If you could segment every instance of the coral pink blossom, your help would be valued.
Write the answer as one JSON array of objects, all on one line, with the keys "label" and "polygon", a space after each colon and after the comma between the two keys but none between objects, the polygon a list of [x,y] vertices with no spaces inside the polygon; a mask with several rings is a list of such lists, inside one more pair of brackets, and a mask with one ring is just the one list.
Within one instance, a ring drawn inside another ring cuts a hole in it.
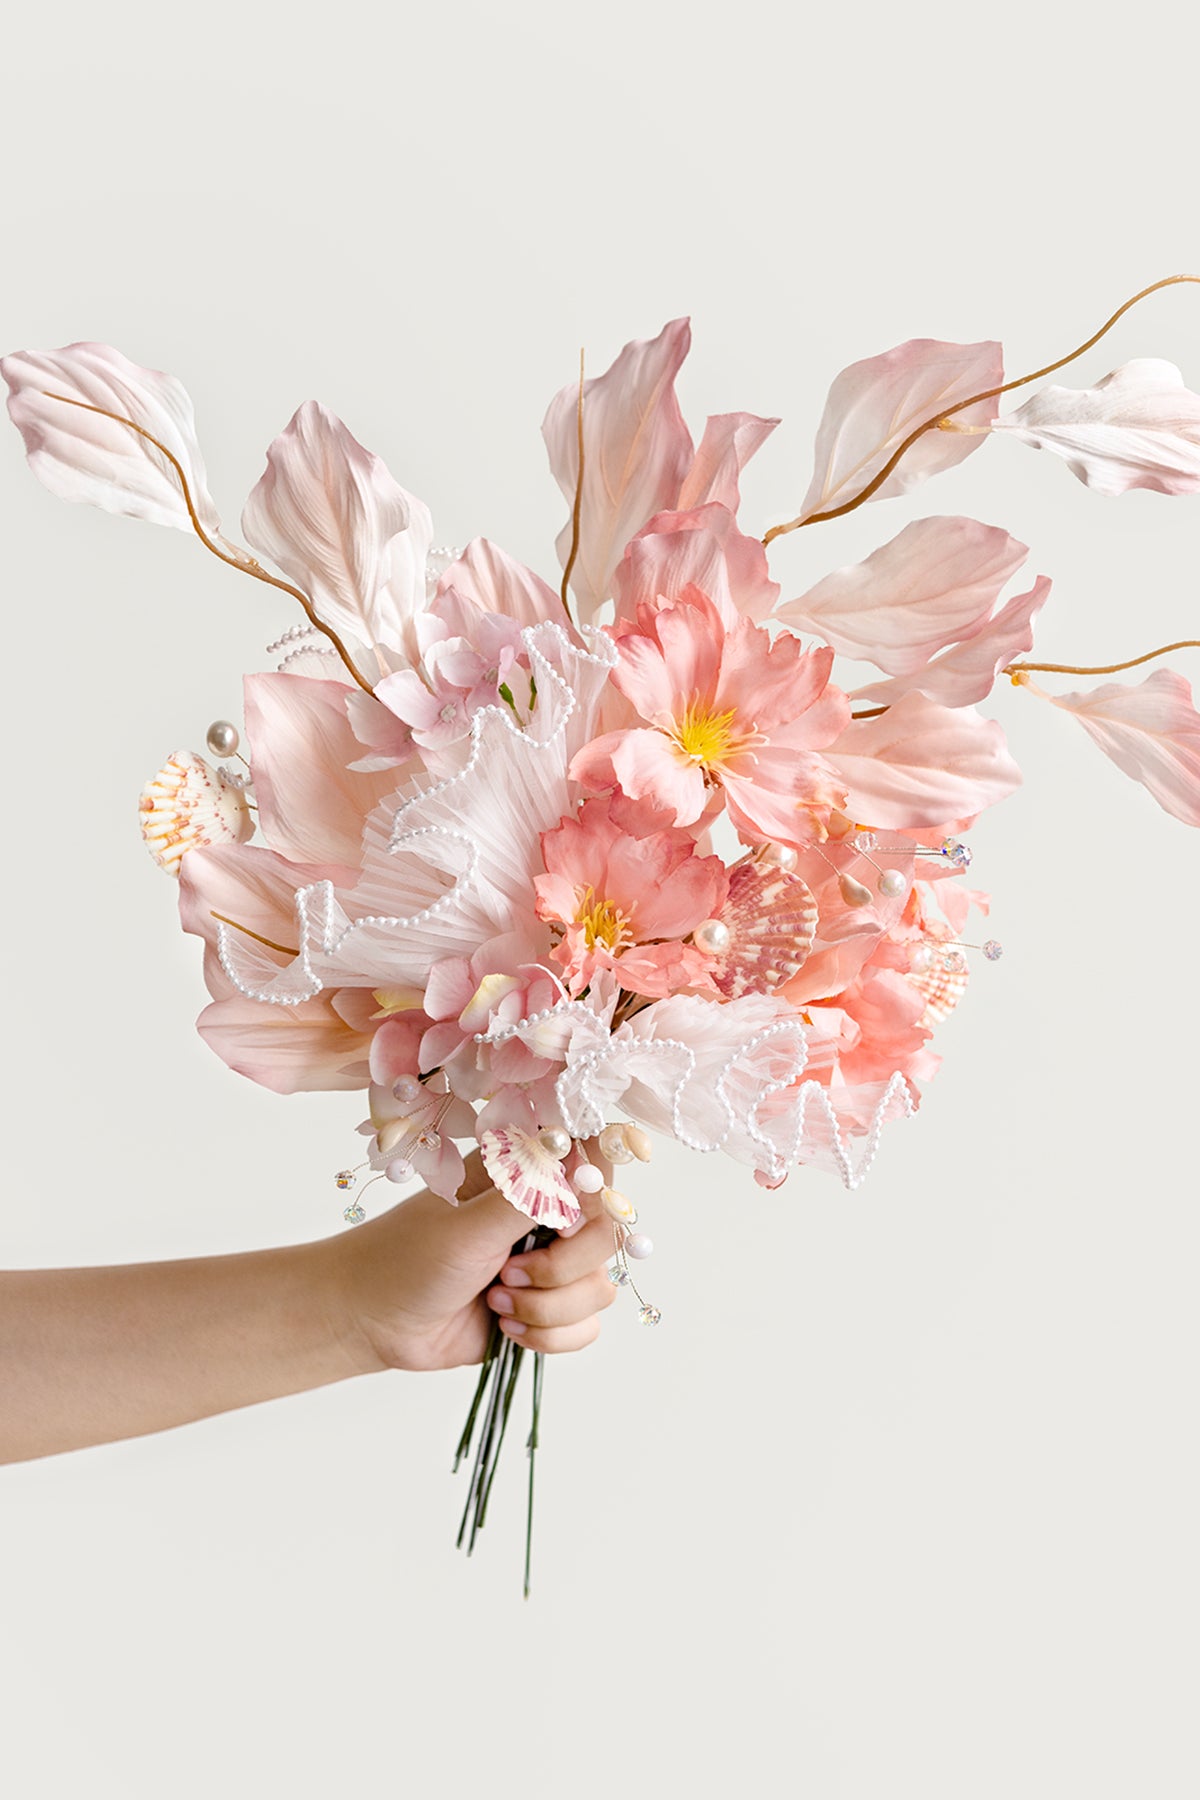
[{"label": "coral pink blossom", "polygon": [[689,826],[704,816],[715,790],[722,790],[733,823],[746,839],[801,845],[823,838],[828,812],[845,798],[841,778],[817,752],[835,740],[849,720],[849,700],[828,682],[834,652],[826,647],[805,651],[794,637],[776,637],[745,619],[728,625],[710,598],[691,586],[668,608],[639,607],[636,623],[621,623],[614,629],[618,660],[611,679],[648,725],[608,733],[585,748],[573,761],[571,775],[593,790],[619,786],[626,795],[671,808],[676,826]]},{"label": "coral pink blossom", "polygon": [[708,957],[683,939],[724,904],[728,877],[720,858],[699,856],[688,832],[637,828],[655,816],[618,799],[589,800],[576,818],[564,818],[556,829],[542,835],[546,873],[535,880],[539,916],[564,927],[564,938],[552,954],[564,968],[571,993],[580,993],[599,969],[611,969],[626,990],[657,998],[690,987],[711,988]]}]

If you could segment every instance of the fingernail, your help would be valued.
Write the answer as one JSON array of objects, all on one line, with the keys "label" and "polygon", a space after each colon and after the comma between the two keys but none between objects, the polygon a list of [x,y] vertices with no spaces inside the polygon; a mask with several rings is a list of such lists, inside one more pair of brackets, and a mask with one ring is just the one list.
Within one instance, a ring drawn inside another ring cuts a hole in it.
[{"label": "fingernail", "polygon": [[509,1318],[503,1318],[500,1323],[501,1330],[509,1336],[522,1336],[527,1330],[525,1323]]},{"label": "fingernail", "polygon": [[532,1279],[528,1272],[522,1267],[512,1264],[508,1264],[501,1271],[501,1278],[507,1286],[515,1288],[527,1287],[532,1285]]},{"label": "fingernail", "polygon": [[494,1287],[488,1290],[486,1297],[488,1304],[495,1312],[503,1314],[511,1314],[514,1310],[514,1302],[509,1294],[499,1287]]}]

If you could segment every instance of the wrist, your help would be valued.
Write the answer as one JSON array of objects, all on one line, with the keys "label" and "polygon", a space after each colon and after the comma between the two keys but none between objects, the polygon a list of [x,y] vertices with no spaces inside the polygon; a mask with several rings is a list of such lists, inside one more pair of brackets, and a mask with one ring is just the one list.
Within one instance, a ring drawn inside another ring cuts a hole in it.
[{"label": "wrist", "polygon": [[331,1364],[337,1371],[333,1380],[380,1372],[396,1364],[383,1354],[364,1307],[363,1259],[355,1231],[297,1247],[311,1295],[311,1305],[324,1324]]}]

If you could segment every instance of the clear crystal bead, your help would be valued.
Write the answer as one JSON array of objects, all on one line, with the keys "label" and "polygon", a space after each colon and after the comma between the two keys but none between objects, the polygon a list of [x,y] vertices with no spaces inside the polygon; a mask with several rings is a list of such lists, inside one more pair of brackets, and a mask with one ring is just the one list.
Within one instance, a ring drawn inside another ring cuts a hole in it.
[{"label": "clear crystal bead", "polygon": [[989,939],[982,945],[982,950],[986,959],[993,962],[1000,960],[1003,954],[1003,945],[995,939]]},{"label": "clear crystal bead", "polygon": [[342,1169],[336,1173],[334,1178],[337,1189],[343,1192],[354,1187],[356,1178],[354,1171],[350,1169]]},{"label": "clear crystal bead", "polygon": [[360,1201],[355,1200],[343,1210],[343,1219],[350,1224],[357,1224],[363,1222],[366,1217],[366,1212]]},{"label": "clear crystal bead", "polygon": [[660,1323],[662,1315],[660,1309],[653,1305],[644,1305],[638,1313],[639,1322],[646,1326],[656,1326]]},{"label": "clear crystal bead", "polygon": [[875,849],[877,845],[877,835],[872,831],[866,830],[857,833],[854,840],[855,847],[861,852],[869,852]]},{"label": "clear crystal bead", "polygon": [[952,949],[943,953],[942,964],[944,970],[951,973],[961,973],[967,966],[966,958],[960,950]]},{"label": "clear crystal bead", "polygon": [[964,872],[972,866],[973,854],[968,845],[951,837],[943,841],[941,848],[942,853],[956,869]]},{"label": "clear crystal bead", "polygon": [[619,1264],[613,1263],[607,1270],[608,1278],[613,1285],[619,1287],[627,1285],[630,1279],[628,1270]]}]

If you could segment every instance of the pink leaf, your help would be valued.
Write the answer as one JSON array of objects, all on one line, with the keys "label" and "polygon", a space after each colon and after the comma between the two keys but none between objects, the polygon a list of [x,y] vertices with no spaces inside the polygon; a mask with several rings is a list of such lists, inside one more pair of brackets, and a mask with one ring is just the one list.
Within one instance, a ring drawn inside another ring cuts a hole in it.
[{"label": "pink leaf", "polygon": [[[918,338],[848,367],[833,382],[816,438],[814,475],[800,515],[806,517],[853,501],[913,429],[957,402],[999,385],[1003,379],[1001,344],[992,341],[963,345]],[[954,430],[933,430],[918,439],[872,498],[882,498],[908,491],[931,475],[956,464],[978,447],[983,437]],[[990,400],[955,415],[955,426],[987,425],[995,415],[995,402]]]},{"label": "pink leaf", "polygon": [[1062,457],[1082,483],[1110,497],[1137,487],[1174,495],[1200,490],[1200,397],[1185,389],[1180,371],[1168,361],[1146,358],[1125,363],[1090,389],[1075,390],[1053,385],[1037,392],[1026,404],[997,423],[994,429],[1012,434],[1037,449],[1046,449]]},{"label": "pink leaf", "polygon": [[[669,323],[655,340],[627,344],[605,375],[584,382],[584,472],[579,550],[570,582],[584,623],[590,620],[611,591],[613,573],[630,539],[653,515],[674,505],[693,457],[692,442],[674,392],[674,380],[690,345],[690,328],[686,318]],[[574,504],[578,471],[577,423],[578,385],[564,387],[551,403],[542,426],[553,472],[570,504]],[[560,560],[565,567],[573,537],[570,521],[556,540]]]},{"label": "pink leaf", "polygon": [[701,443],[684,481],[675,505],[675,510],[684,511],[717,501],[736,515],[740,502],[739,478],[743,468],[780,422],[744,413],[709,416]]},{"label": "pink leaf", "polygon": [[916,689],[945,707],[976,706],[991,690],[999,671],[1033,646],[1033,620],[1049,596],[1052,582],[1041,575],[1030,590],[1011,599],[998,613],[971,636],[954,645],[917,672],[855,690],[854,704],[893,706],[904,694]]},{"label": "pink leaf", "polygon": [[1042,697],[1074,715],[1100,749],[1127,775],[1144,786],[1163,809],[1188,825],[1200,826],[1200,716],[1193,707],[1190,683],[1176,672],[1159,668],[1138,685],[1110,683],[1087,692]]},{"label": "pink leaf", "polygon": [[320,620],[360,646],[380,645],[413,658],[412,622],[425,603],[425,565],[432,533],[427,509],[396,483],[380,459],[362,447],[338,418],[316,402],[306,402],[267,450],[267,469],[247,501],[241,525],[248,541],[308,595]]},{"label": "pink leaf", "polygon": [[935,517],[913,522],[863,562],[834,571],[806,595],[779,608],[776,617],[816,633],[841,654],[871,661],[892,675],[908,675],[922,668],[936,650],[979,629],[989,616],[1000,591],[1027,556],[1028,549],[1000,529],[961,517]]},{"label": "pink leaf", "polygon": [[[484,613],[500,613],[523,627],[550,620],[562,625],[567,623],[560,596],[537,575],[489,540],[477,537],[442,574],[438,589],[439,596],[449,589]],[[439,610],[436,598],[431,609],[437,614]]]},{"label": "pink leaf", "polygon": [[823,755],[843,777],[849,796],[846,811],[861,823],[897,829],[915,829],[971,817],[1010,794],[1020,783],[1020,772],[1008,753],[1001,727],[970,709],[948,709],[913,691],[877,718],[853,721]]},{"label": "pink leaf", "polygon": [[200,522],[210,535],[219,533],[219,518],[207,490],[204,466],[196,440],[192,404],[183,386],[169,375],[134,364],[111,346],[84,342],[45,352],[19,352],[0,360],[0,369],[10,388],[9,413],[23,437],[31,469],[51,492],[65,499],[91,503],[107,511],[185,530],[193,529],[179,479],[169,460],[137,431],[100,413],[116,414],[147,431],[174,455],[183,469]]}]

